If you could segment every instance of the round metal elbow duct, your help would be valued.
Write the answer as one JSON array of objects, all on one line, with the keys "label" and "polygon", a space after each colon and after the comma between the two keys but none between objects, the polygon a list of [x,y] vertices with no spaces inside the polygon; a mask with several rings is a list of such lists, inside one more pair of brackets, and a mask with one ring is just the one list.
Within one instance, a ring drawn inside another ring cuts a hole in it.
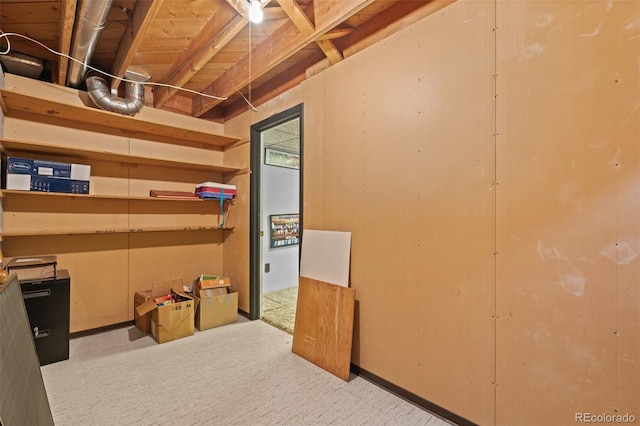
[{"label": "round metal elbow duct", "polygon": [[86,79],[87,91],[90,98],[95,104],[104,110],[115,112],[125,115],[134,115],[140,111],[144,105],[144,89],[143,84],[131,82],[126,82],[126,98],[120,98],[111,94],[109,87],[105,79],[97,76],[88,76]]}]

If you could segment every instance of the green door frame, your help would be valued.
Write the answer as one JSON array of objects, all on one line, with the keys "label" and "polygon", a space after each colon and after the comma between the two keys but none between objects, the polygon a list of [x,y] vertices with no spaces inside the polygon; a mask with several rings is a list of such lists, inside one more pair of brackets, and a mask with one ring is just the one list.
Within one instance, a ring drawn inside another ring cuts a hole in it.
[{"label": "green door frame", "polygon": [[[300,181],[300,209],[300,230],[302,239],[303,219],[303,176],[304,164],[303,103],[295,106],[252,125],[250,129],[250,238],[250,273],[249,298],[250,306],[249,319],[255,320],[260,318],[261,302],[261,290],[262,268],[261,261],[262,239],[260,235],[262,220],[261,189],[262,181],[262,152],[261,133],[288,121],[299,118],[300,128],[300,167],[299,171]],[[301,250],[301,243],[298,249]]]}]

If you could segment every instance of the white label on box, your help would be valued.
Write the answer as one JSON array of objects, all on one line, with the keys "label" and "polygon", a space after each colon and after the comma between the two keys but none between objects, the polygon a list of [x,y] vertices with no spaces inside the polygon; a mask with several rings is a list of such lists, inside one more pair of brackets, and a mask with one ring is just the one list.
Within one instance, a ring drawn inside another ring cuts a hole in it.
[{"label": "white label on box", "polygon": [[21,259],[16,259],[16,263],[34,262],[38,262],[44,260],[41,258],[19,258]]},{"label": "white label on box", "polygon": [[29,191],[31,183],[31,175],[23,174],[12,174],[7,174],[7,179],[6,183],[7,189],[21,190],[25,190]]},{"label": "white label on box", "polygon": [[89,181],[90,179],[90,174],[91,166],[87,165],[75,164],[71,164],[71,168],[70,177],[72,179],[78,180]]},{"label": "white label on box", "polygon": [[40,175],[53,176],[54,172],[54,169],[50,167],[38,167],[38,174]]}]

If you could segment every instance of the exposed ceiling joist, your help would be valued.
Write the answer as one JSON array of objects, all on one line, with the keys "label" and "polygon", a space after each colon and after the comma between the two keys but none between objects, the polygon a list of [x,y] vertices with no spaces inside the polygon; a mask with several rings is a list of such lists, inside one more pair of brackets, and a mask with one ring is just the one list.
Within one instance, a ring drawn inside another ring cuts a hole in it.
[{"label": "exposed ceiling joist", "polygon": [[[267,83],[260,86],[252,92],[252,103],[259,105],[293,88],[307,78],[307,70],[324,59],[324,52],[318,51],[306,59],[291,67],[271,80]],[[243,98],[240,98],[224,109],[224,119],[230,119],[248,110],[249,106]],[[221,118],[208,112],[202,118],[210,118],[218,121]]]},{"label": "exposed ceiling joist", "polygon": [[429,1],[398,1],[385,10],[383,14],[376,15],[362,25],[358,27],[358,31],[355,31],[337,42],[345,46],[343,50],[344,57],[348,57],[363,49],[412,24],[456,1],[457,0],[433,0]]},{"label": "exposed ceiling joist", "polygon": [[[252,53],[238,61],[237,66],[227,71],[217,80],[205,89],[203,93],[221,96],[229,96],[247,85],[252,79],[265,73],[274,66],[302,48],[310,42],[315,42],[320,36],[334,28],[338,24],[373,2],[373,0],[315,0],[314,13],[316,25],[314,33],[308,34],[302,34],[294,23],[290,22],[283,25],[261,44],[252,49]],[[192,116],[199,117],[222,101],[199,96],[194,98]]]},{"label": "exposed ceiling joist", "polygon": [[315,27],[310,18],[306,15],[305,11],[301,8],[295,0],[278,0],[278,2],[287,15],[298,29],[302,33],[306,35],[312,35],[315,31]]},{"label": "exposed ceiling joist", "polygon": [[[302,8],[297,4],[295,0],[278,0],[281,6],[302,34],[310,35],[315,32],[315,26]],[[333,43],[327,39],[319,39],[315,40],[317,44],[333,64],[334,64],[342,60],[342,55]]]},{"label": "exposed ceiling joist", "polygon": [[[159,80],[164,84],[181,87],[187,82],[225,46],[247,25],[248,19],[239,13],[232,7],[220,9],[198,34],[172,65],[167,74]],[[178,90],[173,88],[161,87],[154,92],[154,107],[161,108]]]},{"label": "exposed ceiling joist", "polygon": [[332,64],[335,64],[343,60],[342,54],[339,50],[331,40],[319,40],[315,42],[321,49]]},{"label": "exposed ceiling joist", "polygon": [[[59,44],[58,51],[64,55],[68,56],[70,51],[71,41],[75,18],[77,0],[62,0],[61,4],[60,33],[61,34]],[[67,77],[69,59],[63,55],[57,62],[58,66],[57,75],[57,83],[63,85]]]},{"label": "exposed ceiling joist", "polygon": [[[116,53],[111,70],[111,74],[118,77],[122,77],[131,64],[136,53],[148,29],[162,5],[164,0],[147,0],[136,5],[134,11],[127,11],[130,18]],[[113,79],[111,83],[112,89],[117,88],[121,80]]]},{"label": "exposed ceiling joist", "polygon": [[[264,19],[261,23],[248,23],[248,0],[113,0],[89,65],[116,76],[111,85],[114,90],[127,69],[150,76],[150,81],[157,85],[145,87],[146,98],[157,108],[211,120],[223,122],[254,106],[258,106],[316,74],[453,2],[453,0],[261,0]],[[0,0],[2,7],[1,31],[25,35],[47,46],[49,50],[20,36],[11,36],[11,51],[42,60],[41,75],[37,78],[61,85],[66,83],[71,61],[64,57],[72,51],[73,31],[78,0]],[[99,5],[101,0],[89,0],[90,4]],[[219,97],[213,99],[196,93]],[[51,51],[62,52],[60,57]]]}]

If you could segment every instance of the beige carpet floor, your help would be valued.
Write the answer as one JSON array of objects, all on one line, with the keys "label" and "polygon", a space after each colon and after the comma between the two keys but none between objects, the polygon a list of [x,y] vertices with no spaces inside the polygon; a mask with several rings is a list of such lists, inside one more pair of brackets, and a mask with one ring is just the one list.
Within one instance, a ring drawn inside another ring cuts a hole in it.
[{"label": "beige carpet floor", "polygon": [[[42,375],[56,426],[361,426],[449,426],[443,420],[353,374],[347,383],[293,353],[291,336],[261,321],[249,321],[239,316],[238,322],[204,331],[196,331],[194,335],[158,345],[151,337],[130,326],[70,340],[70,359],[41,367]],[[38,426],[21,424],[8,426]]]},{"label": "beige carpet floor", "polygon": [[293,334],[298,291],[298,286],[272,292],[264,293],[262,297],[262,312],[261,319],[265,322],[292,335]]}]

